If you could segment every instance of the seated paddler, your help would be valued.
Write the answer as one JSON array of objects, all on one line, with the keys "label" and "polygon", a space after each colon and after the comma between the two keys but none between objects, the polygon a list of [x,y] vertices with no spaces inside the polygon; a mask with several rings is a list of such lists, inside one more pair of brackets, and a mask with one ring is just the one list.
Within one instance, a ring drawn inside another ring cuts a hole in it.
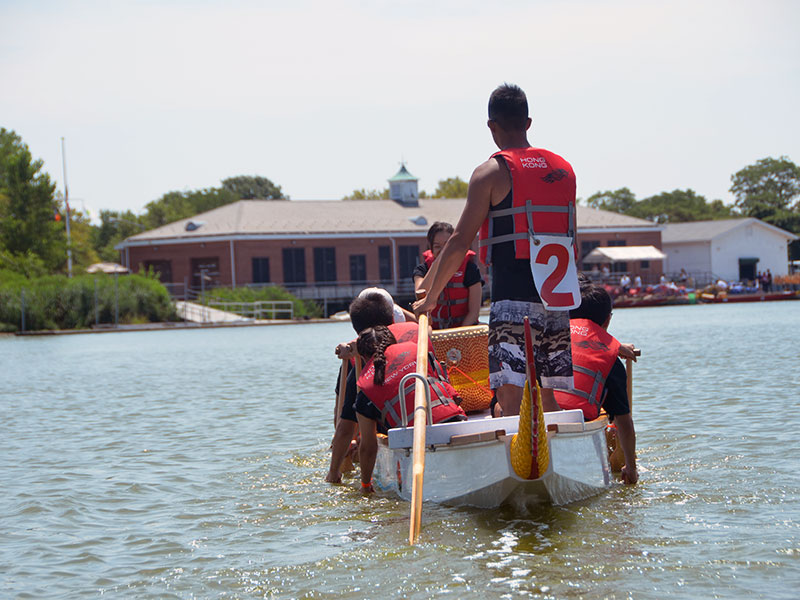
[{"label": "seated paddler", "polygon": [[[361,478],[362,488],[367,492],[372,491],[371,480],[377,454],[377,431],[384,432],[391,428],[402,426],[402,402],[405,406],[409,426],[414,425],[415,387],[414,380],[409,381],[404,392],[400,390],[400,382],[407,374],[416,372],[417,342],[400,342],[388,327],[377,326],[361,332],[357,342],[357,349],[365,364],[357,383],[360,390],[357,396],[355,406],[361,436],[360,453]],[[467,417],[458,404],[459,400],[455,390],[450,384],[443,368],[429,352],[428,375],[427,379],[430,386],[431,410],[433,423],[463,420]]]},{"label": "seated paddler", "polygon": [[[397,314],[397,308],[388,292],[379,288],[368,288],[352,301],[349,307],[350,320],[356,335],[365,329],[380,325],[388,326],[397,338],[403,341],[417,341],[418,326],[416,322],[407,321],[397,322],[398,319],[405,319],[403,313]],[[354,364],[352,360],[347,375],[344,397],[331,445],[331,462],[325,480],[331,483],[341,483],[341,468],[357,430],[357,420],[355,409],[357,390]],[[352,359],[355,355],[356,340],[352,342],[338,345],[335,350],[338,357],[344,359]],[[339,380],[337,376],[336,394],[339,395]]]},{"label": "seated paddler", "polygon": [[633,485],[638,479],[635,454],[636,438],[627,391],[627,371],[618,356],[635,358],[632,352],[632,346],[620,344],[607,330],[612,317],[612,299],[604,288],[584,280],[580,284],[581,306],[570,311],[570,327],[574,382],[573,390],[554,390],[555,400],[561,409],[581,409],[587,421],[597,419],[601,409],[607,413],[610,421],[615,425],[626,463],[622,469],[622,481]]},{"label": "seated paddler", "polygon": [[[441,329],[479,324],[478,323],[483,281],[478,267],[474,260],[475,252],[468,250],[460,266],[449,281],[437,300],[435,308],[430,311],[430,322],[433,329]],[[455,230],[450,223],[436,221],[429,229],[427,235],[428,248],[423,254],[424,262],[416,267],[413,272],[415,291],[419,289],[425,277],[433,265],[435,260]]]}]

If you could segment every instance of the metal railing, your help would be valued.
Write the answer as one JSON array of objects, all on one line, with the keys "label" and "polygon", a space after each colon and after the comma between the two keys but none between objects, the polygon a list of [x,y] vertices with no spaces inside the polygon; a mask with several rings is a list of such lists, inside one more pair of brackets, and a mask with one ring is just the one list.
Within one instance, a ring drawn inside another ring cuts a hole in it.
[{"label": "metal railing", "polygon": [[206,303],[209,307],[220,310],[237,314],[243,317],[259,320],[288,319],[290,320],[294,318],[294,307],[292,301],[261,301],[247,302],[225,301],[214,299],[209,299]]}]

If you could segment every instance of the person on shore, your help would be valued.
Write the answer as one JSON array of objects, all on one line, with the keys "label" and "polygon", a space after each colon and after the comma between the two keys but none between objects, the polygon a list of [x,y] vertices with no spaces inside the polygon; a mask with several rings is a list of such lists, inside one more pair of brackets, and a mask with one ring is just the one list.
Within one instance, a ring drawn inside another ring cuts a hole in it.
[{"label": "person on shore", "polygon": [[638,273],[634,278],[633,287],[640,292],[642,291],[642,279],[641,277]]},{"label": "person on shore", "polygon": [[[411,321],[395,322],[394,303],[387,291],[377,288],[368,288],[353,300],[349,308],[351,323],[355,332],[359,334],[366,329],[380,325],[388,326],[393,330],[396,337],[404,341],[417,341],[418,324]],[[355,403],[357,392],[355,369],[350,367],[347,377],[343,404],[339,415],[331,445],[331,461],[325,480],[330,483],[341,483],[341,464],[347,455],[357,430],[357,419],[355,411]],[[356,356],[355,340],[347,344],[339,344],[334,351],[339,358],[348,360]],[[337,378],[336,393],[338,398],[340,378]]]},{"label": "person on shore", "polygon": [[[479,316],[483,281],[478,267],[473,260],[475,252],[468,250],[461,264],[446,285],[445,289],[437,299],[437,304],[430,314],[430,322],[433,330],[464,326],[477,325]],[[423,254],[424,262],[416,267],[413,273],[415,290],[418,290],[435,259],[439,254],[455,229],[450,223],[436,221],[429,229],[427,234],[428,248]]]},{"label": "person on shore", "polygon": [[[405,375],[416,372],[417,342],[399,342],[389,327],[378,326],[362,331],[357,342],[358,353],[366,363],[357,384],[360,389],[356,399],[355,406],[361,438],[359,449],[362,489],[367,493],[372,491],[372,475],[377,454],[377,431],[387,432],[390,428],[402,426],[400,402],[404,402],[409,426],[414,425],[415,385],[408,385],[403,396],[399,385]],[[458,405],[459,401],[455,389],[450,385],[444,370],[429,352],[428,380],[431,393],[431,411],[433,423],[467,419],[465,413]]]},{"label": "person on shore", "polygon": [[630,276],[625,272],[620,279],[620,286],[622,289],[623,293],[627,294],[628,291],[631,286],[631,280]]},{"label": "person on shore", "polygon": [[607,332],[612,314],[612,299],[603,287],[586,282],[581,282],[581,303],[579,307],[570,311],[570,320],[574,381],[574,386],[568,390],[555,390],[555,398],[562,410],[581,408],[587,421],[597,419],[602,408],[608,415],[610,421],[615,425],[625,461],[622,471],[623,483],[634,484],[638,481],[635,452],[636,438],[627,391],[627,371],[618,356],[635,358],[632,345],[622,345]]},{"label": "person on shore", "polygon": [[772,291],[773,277],[769,268],[766,270],[765,277],[765,282],[764,291],[768,293]]},{"label": "person on shore", "polygon": [[[416,314],[433,310],[437,299],[480,231],[480,259],[492,269],[492,300],[489,324],[489,356],[490,382],[503,413],[508,416],[518,414],[525,380],[525,362],[522,318],[529,316],[536,342],[534,352],[537,375],[541,381],[544,410],[559,410],[552,393],[555,387],[571,387],[572,377],[568,310],[547,310],[545,305],[556,308],[551,286],[535,284],[534,269],[541,280],[540,259],[547,263],[545,248],[558,254],[558,265],[565,275],[555,284],[570,290],[570,304],[561,304],[562,309],[579,300],[575,262],[575,175],[569,162],[547,150],[531,147],[526,136],[531,123],[526,96],[518,86],[504,84],[493,91],[489,101],[489,128],[499,151],[475,169],[470,180],[467,200],[458,224],[420,286],[429,294],[412,305]],[[542,299],[542,292],[554,301]]]}]

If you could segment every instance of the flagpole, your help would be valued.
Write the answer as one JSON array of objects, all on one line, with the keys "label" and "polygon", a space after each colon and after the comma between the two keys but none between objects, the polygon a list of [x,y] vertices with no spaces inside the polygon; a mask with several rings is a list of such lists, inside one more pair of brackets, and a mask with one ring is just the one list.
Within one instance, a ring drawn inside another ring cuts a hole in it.
[{"label": "flagpole", "polygon": [[62,158],[64,178],[64,191],[65,195],[66,217],[67,254],[68,264],[68,277],[72,278],[72,253],[71,244],[70,221],[70,209],[68,201],[68,192],[66,167],[65,150],[65,138],[61,137],[62,145]]}]

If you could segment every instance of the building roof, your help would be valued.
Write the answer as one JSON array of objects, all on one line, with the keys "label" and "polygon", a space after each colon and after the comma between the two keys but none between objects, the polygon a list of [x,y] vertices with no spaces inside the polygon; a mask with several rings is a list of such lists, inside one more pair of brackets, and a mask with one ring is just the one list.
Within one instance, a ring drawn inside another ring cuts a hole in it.
[{"label": "building roof", "polygon": [[402,164],[397,174],[387,180],[390,182],[405,181],[418,181],[418,178],[415,177],[406,169],[405,164]]},{"label": "building roof", "polygon": [[[243,200],[127,238],[117,248],[158,241],[177,240],[189,241],[194,238],[245,236],[279,236],[373,234],[425,235],[434,221],[458,222],[466,199],[420,199],[419,206],[407,207],[392,200],[302,201],[270,200]],[[662,226],[646,221],[611,212],[580,206],[577,211],[578,230],[593,229],[623,230],[633,228],[660,231]]]},{"label": "building roof", "polygon": [[662,234],[662,244],[698,242],[707,242],[743,226],[756,224],[765,228],[788,239],[799,239],[796,235],[755,218],[741,218],[737,219],[726,219],[667,224]]},{"label": "building roof", "polygon": [[645,246],[625,246],[603,247],[596,247],[582,259],[582,263],[608,263],[649,260],[663,260],[668,256],[652,245]]}]

